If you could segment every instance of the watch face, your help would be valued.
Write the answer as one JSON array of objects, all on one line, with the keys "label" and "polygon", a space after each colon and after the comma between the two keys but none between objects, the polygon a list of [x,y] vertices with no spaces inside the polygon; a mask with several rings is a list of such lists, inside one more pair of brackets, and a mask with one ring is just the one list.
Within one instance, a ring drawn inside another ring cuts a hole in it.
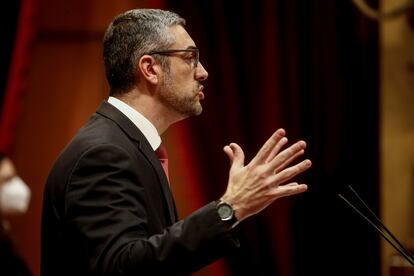
[{"label": "watch face", "polygon": [[225,203],[221,203],[218,207],[218,213],[221,219],[224,220],[230,220],[233,216],[233,209],[230,205]]}]

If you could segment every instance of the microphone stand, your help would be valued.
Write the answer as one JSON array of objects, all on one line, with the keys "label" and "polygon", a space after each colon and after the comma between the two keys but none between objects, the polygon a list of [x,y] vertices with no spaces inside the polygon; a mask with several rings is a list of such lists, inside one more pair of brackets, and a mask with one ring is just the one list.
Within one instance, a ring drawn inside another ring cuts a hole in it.
[{"label": "microphone stand", "polygon": [[[414,256],[410,253],[408,249],[401,244],[401,243],[382,222],[368,206],[362,199],[354,189],[349,185],[348,188],[356,199],[358,204],[362,205],[362,210],[355,205],[351,203],[351,201],[341,194],[339,192],[338,196],[349,206],[370,224],[382,237],[402,255],[410,264],[414,266]],[[371,216],[371,219],[368,217]]]}]

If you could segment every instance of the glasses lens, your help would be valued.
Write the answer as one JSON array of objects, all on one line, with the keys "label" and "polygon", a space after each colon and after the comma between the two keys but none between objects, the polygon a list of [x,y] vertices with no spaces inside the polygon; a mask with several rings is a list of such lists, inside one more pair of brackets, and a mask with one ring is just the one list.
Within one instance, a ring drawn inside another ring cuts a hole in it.
[{"label": "glasses lens", "polygon": [[162,51],[155,51],[148,54],[152,55],[156,54],[161,55],[167,55],[167,56],[175,53],[184,52],[189,52],[193,53],[191,58],[194,59],[194,63],[193,66],[196,67],[198,66],[199,60],[199,49],[195,48],[196,49],[174,49]]}]

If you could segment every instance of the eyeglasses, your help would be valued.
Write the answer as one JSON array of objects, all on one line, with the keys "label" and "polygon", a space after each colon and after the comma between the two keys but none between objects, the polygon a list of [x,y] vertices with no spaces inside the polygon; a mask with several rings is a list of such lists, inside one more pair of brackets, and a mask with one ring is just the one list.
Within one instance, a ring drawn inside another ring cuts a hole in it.
[{"label": "eyeglasses", "polygon": [[199,62],[199,49],[197,48],[189,48],[187,49],[173,49],[161,51],[154,51],[147,54],[150,55],[156,54],[160,55],[164,55],[169,56],[175,53],[185,52],[189,52],[193,54],[192,55],[188,57],[185,57],[181,56],[182,58],[187,59],[192,61],[193,63],[194,68],[196,68]]}]

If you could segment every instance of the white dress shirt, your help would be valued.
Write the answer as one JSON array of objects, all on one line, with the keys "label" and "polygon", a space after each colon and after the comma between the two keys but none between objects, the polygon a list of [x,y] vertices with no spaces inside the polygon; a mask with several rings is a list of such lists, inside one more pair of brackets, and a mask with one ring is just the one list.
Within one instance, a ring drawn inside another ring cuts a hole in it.
[{"label": "white dress shirt", "polygon": [[161,138],[157,130],[153,124],[146,118],[140,113],[130,106],[124,102],[114,97],[109,96],[108,103],[112,104],[115,107],[131,120],[136,126],[143,134],[150,144],[154,151],[160,146],[161,142]]}]

